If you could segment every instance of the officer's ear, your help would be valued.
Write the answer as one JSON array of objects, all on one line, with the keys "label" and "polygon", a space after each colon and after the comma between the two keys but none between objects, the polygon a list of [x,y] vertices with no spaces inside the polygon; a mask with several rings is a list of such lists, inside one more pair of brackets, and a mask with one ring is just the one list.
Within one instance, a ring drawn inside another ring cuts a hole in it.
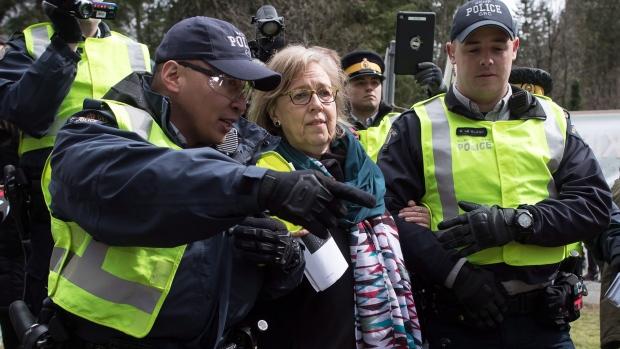
[{"label": "officer's ear", "polygon": [[518,47],[519,49],[520,44],[520,40],[517,36],[512,42],[513,48],[512,46],[513,52],[512,60],[514,61],[517,57]]},{"label": "officer's ear", "polygon": [[446,43],[445,48],[448,59],[450,59],[450,62],[454,65],[456,64],[455,57],[456,43],[450,42],[450,41]]},{"label": "officer's ear", "polygon": [[159,64],[156,70],[156,74],[154,82],[154,89],[158,92],[164,95],[168,96],[170,94],[165,92],[178,93],[180,90],[180,86],[182,77],[180,71],[181,66],[175,61],[171,60]]}]

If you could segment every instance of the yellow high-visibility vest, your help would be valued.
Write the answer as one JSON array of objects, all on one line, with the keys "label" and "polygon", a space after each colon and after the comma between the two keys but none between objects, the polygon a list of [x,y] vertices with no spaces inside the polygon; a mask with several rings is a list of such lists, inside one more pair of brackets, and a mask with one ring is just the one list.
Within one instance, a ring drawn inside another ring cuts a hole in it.
[{"label": "yellow high-visibility vest", "polygon": [[[544,199],[558,196],[553,176],[561,162],[566,142],[567,121],[561,108],[546,97],[535,96],[545,111],[546,119],[483,121],[470,119],[447,110],[443,94],[416,104],[413,108],[420,119],[422,152],[424,166],[425,194],[421,202],[431,210],[431,229],[436,231],[438,222],[462,213],[457,202],[463,200],[481,204],[515,208],[521,204],[534,204]],[[476,264],[504,263],[515,266],[540,265],[558,263],[567,257],[576,244],[557,247],[545,247],[511,242],[503,246],[489,248],[468,256],[469,261]]]},{"label": "yellow high-visibility vest", "polygon": [[[45,136],[38,139],[22,132],[19,148],[20,156],[30,151],[52,147],[58,130],[64,125],[69,117],[82,109],[84,98],[99,99],[113,86],[129,74],[135,71],[150,71],[150,58],[148,48],[121,34],[112,31],[111,36],[103,38],[88,38],[84,41],[77,43],[81,58],[77,65],[77,73],[69,92],[58,109],[55,120],[48,130]],[[28,54],[34,59],[38,59],[45,51],[54,32],[50,23],[46,22],[30,26],[23,31]]]},{"label": "yellow high-visibility vest", "polygon": [[[111,246],[93,239],[91,235],[75,222],[65,221],[52,216],[51,221],[54,246],[50,263],[50,271],[48,281],[48,294],[58,306],[71,313],[95,323],[112,328],[132,336],[140,338],[146,336],[150,331],[165,299],[170,290],[174,276],[184,253],[186,245],[169,248],[127,247]],[[116,119],[119,129],[135,132],[154,145],[174,149],[181,149],[170,140],[147,112],[119,102],[111,101],[103,101],[112,111]],[[48,189],[52,174],[49,157],[43,171],[42,189],[46,203],[51,208],[52,197]]]},{"label": "yellow high-visibility vest", "polygon": [[[285,172],[290,172],[295,170],[294,166],[278,153],[274,151],[268,151],[263,153],[257,162],[256,166],[276,171]],[[294,235],[302,229],[302,227],[291,223],[274,216],[273,218],[277,219],[283,223],[286,227],[288,231]]]},{"label": "yellow high-visibility vest", "polygon": [[370,158],[376,163],[378,158],[378,155],[387,138],[393,122],[400,114],[395,112],[389,113],[384,116],[379,125],[370,127],[364,130],[357,130],[359,137],[359,141]]}]

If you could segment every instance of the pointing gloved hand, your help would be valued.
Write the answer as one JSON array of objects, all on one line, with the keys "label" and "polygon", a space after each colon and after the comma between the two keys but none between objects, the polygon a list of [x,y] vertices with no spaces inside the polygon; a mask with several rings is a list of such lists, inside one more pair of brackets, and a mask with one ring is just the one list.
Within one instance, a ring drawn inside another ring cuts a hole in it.
[{"label": "pointing gloved hand", "polygon": [[255,263],[280,267],[282,271],[287,272],[294,269],[304,262],[303,254],[299,243],[289,233],[283,223],[275,219],[266,217],[262,218],[252,217],[248,217],[239,224],[229,229],[234,238],[234,246],[243,251],[244,258]]},{"label": "pointing gloved hand", "polygon": [[300,225],[319,237],[325,239],[328,235],[327,229],[337,226],[338,220],[346,214],[346,209],[341,200],[346,200],[355,204],[370,208],[375,206],[375,200],[374,196],[351,186],[336,181],[332,178],[328,177],[317,171],[311,170],[288,172],[279,172],[268,170],[260,183],[258,198],[259,206],[269,210],[271,214],[294,224]]},{"label": "pointing gloved hand", "polygon": [[417,65],[418,70],[415,76],[416,81],[421,85],[426,86],[429,97],[431,97],[441,93],[446,92],[446,88],[443,82],[443,75],[441,70],[438,66],[431,62],[422,62]]},{"label": "pointing gloved hand", "polygon": [[[519,214],[527,214],[531,220],[531,214],[523,209],[502,208],[496,205],[490,207],[460,200],[459,205],[466,213],[443,221],[438,224],[437,237],[444,247],[448,249],[463,248],[458,252],[460,256],[467,256],[478,251],[491,247],[502,246],[510,242],[525,236],[526,232],[525,227],[517,226],[515,217]],[[530,225],[534,223],[530,220]]]},{"label": "pointing gloved hand", "polygon": [[480,268],[466,262],[462,267],[457,276],[452,288],[456,297],[466,310],[465,317],[465,321],[472,322],[472,324],[478,328],[493,328],[500,324],[504,319],[503,314],[506,310],[506,302],[503,287],[497,283],[492,272]]},{"label": "pointing gloved hand", "polygon": [[47,0],[42,3],[44,11],[51,21],[56,34],[66,43],[78,43],[82,38],[82,32],[77,20],[77,19],[66,11],[62,9],[63,0]]}]

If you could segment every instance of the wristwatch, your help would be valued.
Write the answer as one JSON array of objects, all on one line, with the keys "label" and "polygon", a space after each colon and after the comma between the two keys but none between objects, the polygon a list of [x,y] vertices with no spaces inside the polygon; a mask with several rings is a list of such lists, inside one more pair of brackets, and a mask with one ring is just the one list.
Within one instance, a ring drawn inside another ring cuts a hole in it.
[{"label": "wristwatch", "polygon": [[534,220],[532,214],[526,209],[519,209],[515,210],[517,211],[514,218],[514,223],[519,227],[521,231],[526,232],[531,232],[533,227]]}]

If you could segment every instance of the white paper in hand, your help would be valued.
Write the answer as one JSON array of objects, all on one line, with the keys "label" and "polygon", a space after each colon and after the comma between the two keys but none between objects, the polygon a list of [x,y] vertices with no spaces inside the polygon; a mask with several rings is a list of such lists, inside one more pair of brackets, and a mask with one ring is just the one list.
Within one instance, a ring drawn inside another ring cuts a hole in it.
[{"label": "white paper in hand", "polygon": [[344,273],[348,266],[346,261],[331,235],[326,239],[322,239],[312,234],[309,234],[302,237],[301,240],[305,247],[304,253],[305,261],[305,276],[313,287],[317,292],[325,290],[335,283]]}]

